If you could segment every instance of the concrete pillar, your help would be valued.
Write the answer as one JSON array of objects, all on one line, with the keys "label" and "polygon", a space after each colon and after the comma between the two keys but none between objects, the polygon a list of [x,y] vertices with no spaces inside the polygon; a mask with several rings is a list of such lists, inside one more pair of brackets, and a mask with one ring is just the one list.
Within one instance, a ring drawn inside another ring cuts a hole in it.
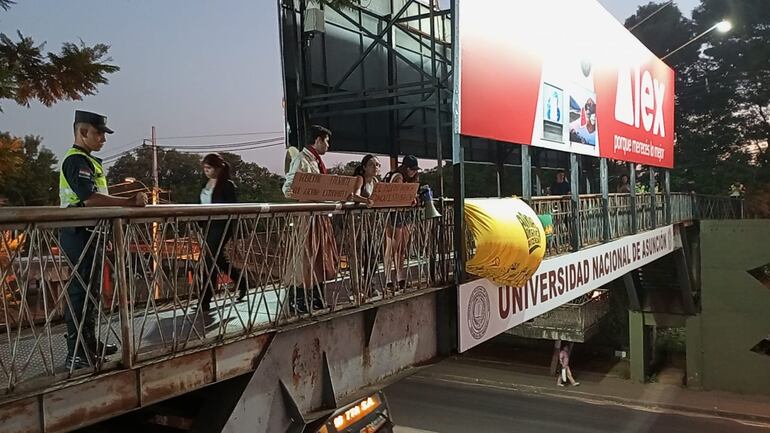
[{"label": "concrete pillar", "polygon": [[633,311],[629,311],[629,321],[628,326],[629,330],[630,354],[630,378],[632,382],[644,383],[646,379],[648,363],[648,356],[649,334],[644,323],[644,317],[642,312]]},{"label": "concrete pillar", "polygon": [[688,388],[699,389],[703,388],[703,358],[702,331],[701,327],[702,321],[701,314],[686,318],[686,384]]}]

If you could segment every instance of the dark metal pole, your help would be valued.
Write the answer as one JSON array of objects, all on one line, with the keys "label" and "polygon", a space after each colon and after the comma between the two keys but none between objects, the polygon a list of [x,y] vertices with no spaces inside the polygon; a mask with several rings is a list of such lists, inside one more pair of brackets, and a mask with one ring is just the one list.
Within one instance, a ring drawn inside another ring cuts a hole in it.
[{"label": "dark metal pole", "polygon": [[465,245],[464,208],[465,191],[464,186],[464,151],[460,133],[460,76],[461,72],[458,67],[460,54],[459,43],[459,0],[452,0],[452,7],[453,71],[453,93],[452,106],[453,120],[452,125],[453,165],[453,178],[455,195],[454,199],[454,229],[455,269],[455,281],[458,286],[465,280],[464,272],[465,258],[464,243]]},{"label": "dark metal pole", "polygon": [[636,196],[636,176],[635,163],[627,163],[629,168],[629,178],[630,196],[631,218],[631,233],[637,233],[638,231],[637,203]]},{"label": "dark metal pole", "polygon": [[579,155],[570,152],[570,184],[572,208],[572,246],[574,251],[579,250],[581,246],[580,231],[580,223],[579,212],[580,208],[579,187],[579,176],[580,172],[579,159]]},{"label": "dark metal pole", "polygon": [[303,34],[304,24],[304,1],[300,1],[299,10],[299,21],[296,14],[292,9],[293,21],[295,28],[295,38],[296,44],[295,59],[296,91],[297,93],[295,102],[297,147],[300,149],[307,145],[307,129],[305,125],[305,115],[302,103],[305,95],[304,86],[304,40]]},{"label": "dark metal pole", "polygon": [[505,157],[503,153],[502,143],[498,141],[496,144],[496,172],[497,188],[497,192],[498,198],[503,198],[503,189],[502,191],[504,180],[504,161]]},{"label": "dark metal pole", "polygon": [[[390,155],[390,171],[394,171],[398,166],[398,156],[400,153],[400,129],[396,126],[399,122],[399,110],[389,110],[390,133],[391,137]],[[397,81],[396,72],[396,63],[394,50],[389,50],[387,59],[388,63],[388,86],[395,86]],[[387,44],[393,46],[393,33],[392,29],[387,34]],[[395,96],[390,99],[390,105],[395,105],[397,101],[397,97]],[[390,10],[392,13],[394,6],[394,1],[390,0]]]},{"label": "dark metal pole", "polygon": [[608,166],[606,158],[600,158],[600,184],[602,199],[603,234],[603,238],[606,242],[610,240],[610,224],[609,201],[609,189]]},{"label": "dark metal pole", "polygon": [[649,168],[649,184],[650,206],[650,228],[652,229],[656,228],[657,224],[656,218],[657,214],[657,203],[655,173],[655,168],[651,166]]},{"label": "dark metal pole", "polygon": [[532,156],[530,150],[530,146],[526,145],[520,146],[521,152],[522,187],[522,196],[526,202],[532,199]]},{"label": "dark metal pole", "polygon": [[663,198],[666,209],[666,225],[673,223],[673,209],[671,209],[671,170],[663,170],[663,193],[665,194]]},{"label": "dark metal pole", "polygon": [[430,22],[430,33],[431,43],[430,47],[431,53],[431,78],[434,84],[435,110],[435,133],[439,182],[439,186],[438,197],[444,197],[443,160],[443,153],[441,137],[441,92],[440,81],[438,76],[438,72],[436,54],[435,13],[433,4],[428,5]]}]

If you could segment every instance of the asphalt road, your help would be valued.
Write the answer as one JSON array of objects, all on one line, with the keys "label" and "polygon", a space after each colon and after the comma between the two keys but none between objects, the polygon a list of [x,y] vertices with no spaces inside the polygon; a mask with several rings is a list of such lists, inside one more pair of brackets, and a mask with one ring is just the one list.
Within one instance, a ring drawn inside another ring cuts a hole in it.
[{"label": "asphalt road", "polygon": [[640,433],[644,432],[667,433],[769,433],[770,428],[727,419],[655,412],[640,409],[525,393],[482,386],[462,384],[418,377],[412,377],[390,386],[385,391],[395,424],[400,427],[396,433],[574,433],[621,432]]}]

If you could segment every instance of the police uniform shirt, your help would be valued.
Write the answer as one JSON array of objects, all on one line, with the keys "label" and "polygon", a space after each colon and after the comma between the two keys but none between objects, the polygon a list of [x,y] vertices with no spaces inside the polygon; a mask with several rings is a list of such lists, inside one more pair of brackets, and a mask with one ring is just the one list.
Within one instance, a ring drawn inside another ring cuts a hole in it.
[{"label": "police uniform shirt", "polygon": [[[62,172],[74,193],[77,195],[79,201],[77,206],[84,206],[83,202],[89,198],[94,193],[98,191],[95,179],[96,174],[95,169],[86,156],[76,154],[66,158],[62,166]],[[94,159],[101,163],[101,159],[91,156]],[[76,146],[72,146],[84,151],[82,147]]]}]

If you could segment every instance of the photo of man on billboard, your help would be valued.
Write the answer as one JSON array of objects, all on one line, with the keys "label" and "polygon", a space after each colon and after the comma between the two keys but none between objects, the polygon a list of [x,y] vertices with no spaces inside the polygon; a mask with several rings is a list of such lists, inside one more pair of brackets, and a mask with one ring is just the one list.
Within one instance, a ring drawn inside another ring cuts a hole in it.
[{"label": "photo of man on billboard", "polygon": [[573,96],[570,97],[570,142],[592,145],[596,146],[596,131],[597,127],[596,120],[596,110],[595,95],[591,95],[586,97],[581,106]]},{"label": "photo of man on billboard", "polygon": [[584,58],[579,61],[579,66],[574,74],[575,80],[570,92],[569,113],[569,138],[570,142],[596,146],[597,140],[596,105],[597,100],[594,83],[593,64],[589,59]]}]

